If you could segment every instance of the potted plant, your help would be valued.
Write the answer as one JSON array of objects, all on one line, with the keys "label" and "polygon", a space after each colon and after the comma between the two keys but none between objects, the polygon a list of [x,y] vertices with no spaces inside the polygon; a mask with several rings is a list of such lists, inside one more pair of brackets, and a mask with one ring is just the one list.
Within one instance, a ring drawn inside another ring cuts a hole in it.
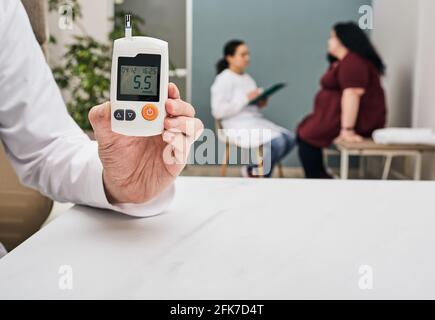
[{"label": "potted plant", "polygon": [[[91,36],[85,32],[84,28],[79,28],[82,34],[74,36],[72,43],[67,45],[61,63],[53,67],[52,69],[56,82],[63,91],[68,93],[66,104],[69,112],[78,125],[92,137],[92,128],[88,118],[88,111],[94,106],[109,100],[112,47],[106,43],[99,42]],[[126,12],[122,11],[117,11],[113,19],[114,24],[114,28],[108,35],[108,43],[113,43],[113,40],[124,36],[124,19]],[[132,22],[134,26],[133,35],[138,36],[145,36],[143,29],[145,22],[142,18],[132,13]],[[72,17],[74,21],[81,16],[81,9],[77,0],[71,0],[67,2],[72,6],[74,13]],[[65,1],[59,0],[49,0],[49,11],[58,11],[61,6],[65,5]],[[50,36],[50,42],[55,43],[57,40]]]}]

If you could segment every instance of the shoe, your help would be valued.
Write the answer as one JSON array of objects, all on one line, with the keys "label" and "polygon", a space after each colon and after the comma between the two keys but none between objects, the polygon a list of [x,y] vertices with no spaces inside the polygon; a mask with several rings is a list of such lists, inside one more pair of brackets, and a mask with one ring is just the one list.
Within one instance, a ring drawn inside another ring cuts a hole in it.
[{"label": "shoe", "polygon": [[253,170],[255,170],[256,169],[248,166],[242,166],[241,169],[241,173],[242,177],[249,178],[259,178],[259,176],[258,175],[254,175]]}]

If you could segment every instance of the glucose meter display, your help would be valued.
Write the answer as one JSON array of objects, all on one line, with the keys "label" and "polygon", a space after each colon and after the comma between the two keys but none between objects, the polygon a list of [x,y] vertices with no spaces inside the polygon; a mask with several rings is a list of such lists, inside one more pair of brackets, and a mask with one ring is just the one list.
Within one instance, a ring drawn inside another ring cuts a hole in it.
[{"label": "glucose meter display", "polygon": [[158,77],[158,67],[142,66],[138,66],[122,65],[121,68],[120,87],[121,95],[128,95],[151,96],[156,96],[158,88],[157,89]]}]

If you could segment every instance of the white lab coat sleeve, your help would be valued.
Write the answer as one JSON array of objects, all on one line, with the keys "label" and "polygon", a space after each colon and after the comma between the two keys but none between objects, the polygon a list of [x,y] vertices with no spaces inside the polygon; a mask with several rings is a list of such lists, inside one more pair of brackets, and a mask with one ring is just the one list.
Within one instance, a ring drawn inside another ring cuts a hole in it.
[{"label": "white lab coat sleeve", "polygon": [[144,204],[130,204],[112,205],[107,201],[102,180],[102,164],[99,158],[97,143],[89,139],[68,114],[60,93],[33,33],[27,16],[20,0],[2,0],[0,4],[0,137],[4,144],[7,155],[19,178],[23,184],[38,190],[44,195],[61,202],[69,202],[114,210],[135,216],[148,216],[160,213],[168,206],[174,194],[174,185],[170,187],[157,197]]},{"label": "white lab coat sleeve", "polygon": [[215,80],[211,88],[211,104],[212,114],[214,118],[219,120],[231,117],[242,111],[242,109],[248,105],[249,100],[246,94],[234,86],[230,78],[225,76],[225,74],[220,74]]}]

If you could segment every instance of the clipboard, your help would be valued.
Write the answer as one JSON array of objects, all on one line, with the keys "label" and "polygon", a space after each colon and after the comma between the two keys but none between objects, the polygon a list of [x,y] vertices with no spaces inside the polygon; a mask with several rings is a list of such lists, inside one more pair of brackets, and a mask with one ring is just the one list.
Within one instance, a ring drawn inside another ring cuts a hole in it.
[{"label": "clipboard", "polygon": [[274,85],[263,91],[264,92],[249,102],[248,105],[255,105],[260,101],[266,99],[280,90],[287,86],[287,84],[285,83],[278,83]]}]

